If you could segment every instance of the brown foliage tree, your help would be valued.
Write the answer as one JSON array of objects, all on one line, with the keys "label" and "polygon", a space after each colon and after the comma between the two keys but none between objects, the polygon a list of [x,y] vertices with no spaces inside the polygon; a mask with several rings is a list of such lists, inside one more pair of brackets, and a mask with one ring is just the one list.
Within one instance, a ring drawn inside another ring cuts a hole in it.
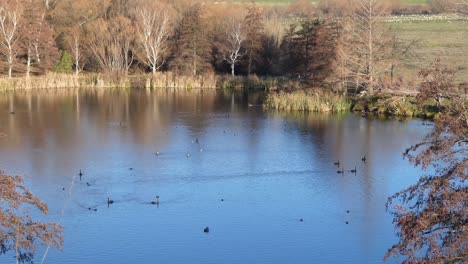
[{"label": "brown foliage tree", "polygon": [[248,9],[248,13],[244,20],[244,31],[246,35],[246,38],[244,46],[246,50],[246,64],[247,72],[249,75],[254,72],[260,60],[259,54],[261,54],[263,45],[262,44],[262,39],[264,27],[261,10],[253,3]]},{"label": "brown foliage tree", "polygon": [[[450,90],[453,86],[453,72],[437,60],[430,68],[423,70],[420,74],[423,78],[420,88],[419,104],[431,99],[439,103],[440,117],[435,120],[434,127],[422,142],[412,146],[405,151],[404,157],[409,158],[410,162],[421,167],[425,170],[432,166],[433,174],[421,177],[417,183],[391,196],[386,205],[388,211],[393,204],[395,209],[391,211],[400,241],[387,252],[385,259],[398,254],[408,257],[403,263],[466,263],[468,259],[468,188],[466,184],[468,165],[468,104],[465,98],[451,94]],[[449,98],[442,107],[441,98]]]},{"label": "brown foliage tree", "polygon": [[170,67],[177,73],[191,75],[195,76],[204,72],[211,67],[209,61],[211,48],[208,37],[207,27],[202,5],[198,3],[195,3],[187,8],[182,12],[181,17],[175,28],[175,32],[172,38],[173,48],[172,55],[173,57],[170,63]]},{"label": "brown foliage tree", "polygon": [[26,77],[30,77],[31,68],[33,65],[40,69],[43,72],[51,68],[59,58],[59,54],[55,44],[54,33],[50,27],[46,19],[46,11],[40,0],[22,0],[23,9],[22,18],[20,25],[20,34],[19,45],[21,49],[20,56],[24,58],[26,62]]},{"label": "brown foliage tree", "polygon": [[62,227],[56,223],[35,221],[29,214],[29,209],[37,209],[45,215],[49,214],[47,205],[36,197],[24,186],[24,182],[22,178],[18,176],[9,176],[0,170],[0,254],[4,254],[11,250],[15,252],[16,263],[24,262],[29,263],[33,263],[33,258],[37,245],[50,245],[60,250],[63,243],[62,232]]}]

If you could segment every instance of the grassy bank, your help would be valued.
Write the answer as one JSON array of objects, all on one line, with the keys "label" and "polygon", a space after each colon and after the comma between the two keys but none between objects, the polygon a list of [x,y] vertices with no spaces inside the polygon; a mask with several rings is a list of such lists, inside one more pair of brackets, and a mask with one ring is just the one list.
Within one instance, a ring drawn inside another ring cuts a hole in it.
[{"label": "grassy bank", "polygon": [[247,76],[236,76],[224,75],[218,77],[218,88],[232,90],[254,90],[261,91],[284,90],[292,90],[299,89],[303,84],[296,79],[291,79],[284,77],[272,77],[268,76],[264,77],[259,77],[255,75]]}]

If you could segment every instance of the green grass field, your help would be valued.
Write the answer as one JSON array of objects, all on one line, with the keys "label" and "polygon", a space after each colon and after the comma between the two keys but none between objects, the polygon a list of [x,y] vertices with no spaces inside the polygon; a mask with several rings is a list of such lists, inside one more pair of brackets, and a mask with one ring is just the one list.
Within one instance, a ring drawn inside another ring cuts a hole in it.
[{"label": "green grass field", "polygon": [[400,73],[405,73],[408,77],[415,76],[420,69],[439,57],[452,68],[458,70],[456,77],[458,82],[468,82],[468,20],[455,20],[418,21],[399,23],[391,23],[393,30],[397,32],[399,36],[407,41],[418,39],[419,42],[415,50],[416,58],[406,59]]}]

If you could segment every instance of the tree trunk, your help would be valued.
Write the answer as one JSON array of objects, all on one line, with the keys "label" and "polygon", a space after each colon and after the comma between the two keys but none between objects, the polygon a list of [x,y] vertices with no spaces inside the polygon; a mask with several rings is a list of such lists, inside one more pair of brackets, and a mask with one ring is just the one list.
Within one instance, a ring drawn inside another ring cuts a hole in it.
[{"label": "tree trunk", "polygon": [[231,73],[234,78],[235,75],[235,64],[233,63],[231,63]]},{"label": "tree trunk", "polygon": [[248,75],[252,74],[251,73],[252,57],[252,51],[249,51],[248,66]]},{"label": "tree trunk", "polygon": [[26,70],[26,78],[29,78],[30,76],[31,61],[30,52],[28,51],[27,59]]},{"label": "tree trunk", "polygon": [[193,59],[194,59],[193,64],[193,76],[196,76],[197,70],[196,56],[196,52],[194,49],[193,56],[194,56]]},{"label": "tree trunk", "polygon": [[369,95],[373,95],[374,91],[374,80],[372,74],[369,78],[368,88],[367,86],[368,93]]},{"label": "tree trunk", "polygon": [[12,77],[12,65],[13,67],[12,63],[9,63],[8,76],[9,79],[13,78]]}]

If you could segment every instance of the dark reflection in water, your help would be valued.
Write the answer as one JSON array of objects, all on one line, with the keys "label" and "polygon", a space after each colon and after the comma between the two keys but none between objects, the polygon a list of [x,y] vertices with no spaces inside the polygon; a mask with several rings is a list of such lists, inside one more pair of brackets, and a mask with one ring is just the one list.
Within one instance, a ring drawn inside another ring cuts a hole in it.
[{"label": "dark reflection in water", "polygon": [[[0,96],[0,162],[0,168],[12,173],[30,175],[29,183],[34,192],[49,204],[52,220],[61,221],[65,228],[65,251],[48,253],[47,263],[380,263],[386,250],[395,242],[390,216],[385,212],[384,204],[388,196],[415,181],[418,172],[400,157],[405,148],[421,139],[428,130],[419,121],[369,120],[353,115],[328,115],[267,112],[259,106],[262,94],[236,94],[220,91],[198,91],[91,90],[59,91],[6,94]],[[335,173],[342,165],[346,171],[344,175]],[[77,176],[81,168],[84,173],[81,182]],[[9,260],[11,256],[0,256],[0,261]],[[151,204],[159,196],[159,206]],[[368,158],[366,164],[361,161],[363,154]],[[347,172],[356,166],[357,174]],[[40,248],[36,262],[43,256]],[[338,160],[341,164],[339,168],[332,164]],[[107,197],[115,202],[108,206]],[[210,233],[202,232],[207,225]]]}]

